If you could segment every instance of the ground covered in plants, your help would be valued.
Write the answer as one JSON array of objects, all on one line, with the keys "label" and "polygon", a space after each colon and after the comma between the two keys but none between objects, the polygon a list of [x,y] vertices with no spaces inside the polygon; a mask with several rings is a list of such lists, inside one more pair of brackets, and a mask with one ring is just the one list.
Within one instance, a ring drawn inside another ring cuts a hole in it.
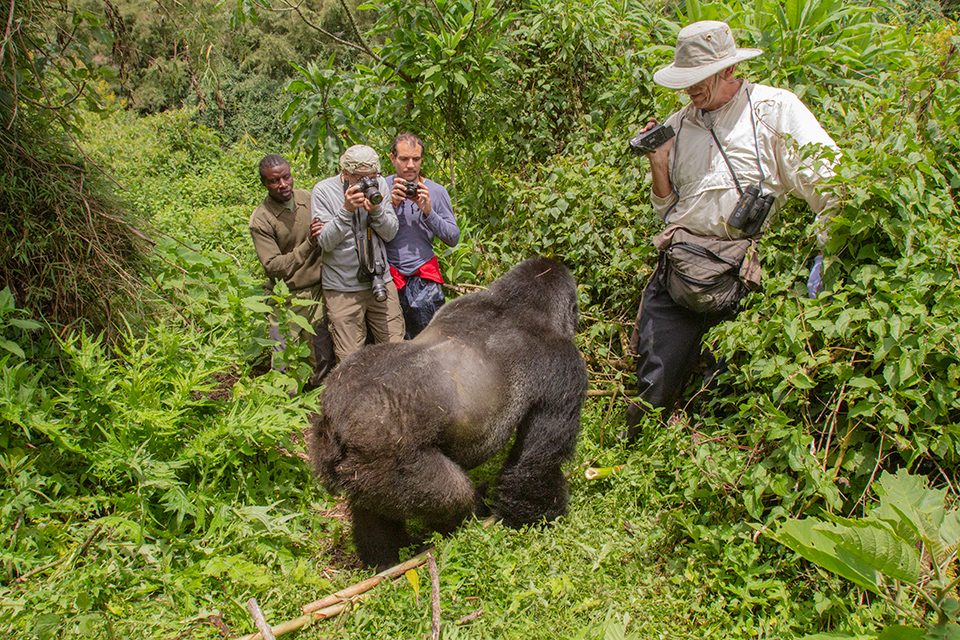
[{"label": "ground covered in plants", "polygon": [[[19,0],[9,5],[0,88],[1,129],[0,318],[0,635],[21,638],[226,638],[254,632],[246,601],[255,597],[273,625],[300,616],[302,605],[369,578],[356,562],[343,502],[317,485],[305,460],[303,432],[321,390],[306,388],[306,353],[292,344],[281,355],[288,373],[270,372],[262,273],[245,225],[263,194],[254,166],[265,153],[287,153],[300,189],[332,174],[344,145],[365,141],[386,156],[393,134],[409,128],[429,140],[425,172],[450,188],[463,236],[459,246],[438,251],[451,296],[487,284],[524,258],[541,253],[563,260],[578,280],[581,318],[577,341],[591,374],[579,447],[566,469],[572,487],[569,514],[551,524],[516,530],[472,519],[450,537],[433,539],[442,638],[957,638],[956,555],[960,531],[955,505],[960,444],[960,232],[954,194],[960,183],[958,32],[951,3],[800,0],[783,3],[463,0],[285,7],[258,0],[236,4]],[[741,44],[766,50],[739,70],[744,77],[797,92],[842,147],[832,188],[840,199],[827,247],[816,246],[810,211],[790,202],[763,238],[764,291],[749,295],[738,318],[711,331],[704,343],[727,367],[708,389],[695,379],[675,416],[650,416],[633,447],[613,439],[634,384],[626,348],[642,287],[655,262],[647,164],[627,152],[626,141],[650,117],[670,114],[684,97],[655,88],[650,75],[669,61],[678,28],[704,18],[729,20]],[[424,638],[432,632],[431,580],[426,566],[372,589],[337,617],[295,632],[295,638]],[[804,287],[811,260],[823,250],[825,294],[810,300]],[[474,471],[476,481],[495,480],[498,459]],[[584,477],[590,467],[618,469],[597,480]],[[276,291],[283,323],[292,315]]]}]

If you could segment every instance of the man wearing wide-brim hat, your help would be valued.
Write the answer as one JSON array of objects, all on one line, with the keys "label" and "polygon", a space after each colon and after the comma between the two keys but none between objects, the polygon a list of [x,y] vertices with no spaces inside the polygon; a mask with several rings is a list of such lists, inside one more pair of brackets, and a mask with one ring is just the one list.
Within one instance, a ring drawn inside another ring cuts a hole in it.
[{"label": "man wearing wide-brim hat", "polygon": [[[628,407],[624,438],[633,439],[644,413],[651,408],[664,408],[663,418],[672,411],[700,356],[702,336],[713,326],[736,316],[742,296],[759,285],[758,240],[790,193],[804,199],[816,216],[825,216],[833,204],[831,192],[820,188],[822,181],[833,174],[832,161],[838,147],[800,100],[788,90],[753,84],[736,76],[736,64],[762,55],[762,50],[737,47],[729,26],[724,22],[702,21],[687,26],[678,33],[674,62],[654,73],[654,81],[665,88],[685,91],[691,101],[664,122],[676,134],[646,156],[651,163],[653,208],[665,224],[665,230],[653,241],[661,250],[658,266],[645,290],[631,345],[636,359],[639,402]],[[711,296],[714,281],[724,295]],[[643,131],[651,130],[658,124],[652,120]],[[739,260],[728,267],[731,254]],[[687,273],[711,274],[687,278]],[[721,252],[727,262],[713,257]],[[731,217],[740,204],[740,214]],[[751,281],[743,280],[749,270]]]}]

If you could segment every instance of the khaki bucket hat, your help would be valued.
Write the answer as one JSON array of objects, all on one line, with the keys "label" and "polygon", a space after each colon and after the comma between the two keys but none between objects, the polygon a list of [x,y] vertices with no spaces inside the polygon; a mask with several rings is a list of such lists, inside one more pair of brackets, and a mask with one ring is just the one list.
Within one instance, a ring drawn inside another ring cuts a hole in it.
[{"label": "khaki bucket hat", "polygon": [[739,62],[762,55],[763,50],[752,48],[737,48],[730,28],[726,23],[717,21],[699,21],[684,28],[678,33],[674,62],[654,73],[654,81],[661,86],[670,89],[685,89]]}]

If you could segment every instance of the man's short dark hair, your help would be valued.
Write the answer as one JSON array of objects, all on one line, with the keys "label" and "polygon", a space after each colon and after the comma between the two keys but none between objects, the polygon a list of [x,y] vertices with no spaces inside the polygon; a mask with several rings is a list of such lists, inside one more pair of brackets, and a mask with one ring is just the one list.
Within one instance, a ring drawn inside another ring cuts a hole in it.
[{"label": "man's short dark hair", "polygon": [[262,182],[264,179],[266,170],[272,168],[286,165],[289,166],[289,163],[283,156],[275,154],[265,156],[260,162],[258,167],[261,180]]},{"label": "man's short dark hair", "polygon": [[419,137],[409,132],[403,132],[396,136],[393,140],[391,148],[391,155],[396,156],[399,142],[403,141],[413,145],[415,144],[420,146],[421,152],[425,152],[425,145]]}]

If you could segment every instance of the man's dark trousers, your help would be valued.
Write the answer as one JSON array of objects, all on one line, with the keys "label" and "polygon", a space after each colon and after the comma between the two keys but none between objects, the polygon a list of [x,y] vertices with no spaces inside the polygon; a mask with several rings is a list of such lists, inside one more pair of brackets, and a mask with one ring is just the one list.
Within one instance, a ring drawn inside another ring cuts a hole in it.
[{"label": "man's dark trousers", "polygon": [[[662,408],[664,419],[672,412],[679,397],[699,361],[702,340],[707,331],[721,322],[735,318],[736,312],[710,313],[697,313],[676,303],[667,290],[664,276],[665,260],[661,260],[644,292],[636,327],[636,345],[637,385],[639,398],[654,408]],[[630,441],[636,437],[638,424],[648,409],[645,404],[628,404],[626,415],[626,432],[621,435]]]}]

